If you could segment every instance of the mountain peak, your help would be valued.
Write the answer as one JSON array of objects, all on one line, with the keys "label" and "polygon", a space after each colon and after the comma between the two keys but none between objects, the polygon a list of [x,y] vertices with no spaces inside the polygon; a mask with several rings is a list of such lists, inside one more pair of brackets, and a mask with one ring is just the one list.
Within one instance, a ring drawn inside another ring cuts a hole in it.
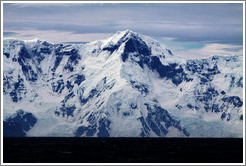
[{"label": "mountain peak", "polygon": [[127,41],[131,38],[133,38],[137,39],[138,34],[130,30],[126,30],[124,31],[118,31],[111,37],[105,40],[103,40],[103,42],[102,46],[103,50],[110,50],[110,52],[112,52],[120,47],[121,44]]},{"label": "mountain peak", "polygon": [[130,38],[134,36],[137,36],[137,33],[127,29],[127,30],[122,31],[118,31],[113,35],[111,39],[112,39],[113,43],[118,43],[116,42],[120,41]]},{"label": "mountain peak", "polygon": [[117,31],[116,34],[118,34],[119,36],[119,34],[123,35],[132,34],[136,34],[136,32],[131,31],[133,30],[126,29],[128,30],[121,31]]}]

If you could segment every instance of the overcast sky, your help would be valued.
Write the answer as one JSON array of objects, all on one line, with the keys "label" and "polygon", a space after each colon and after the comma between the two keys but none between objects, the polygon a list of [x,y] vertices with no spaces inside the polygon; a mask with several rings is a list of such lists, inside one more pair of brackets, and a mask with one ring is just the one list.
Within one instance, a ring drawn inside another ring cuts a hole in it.
[{"label": "overcast sky", "polygon": [[214,44],[230,48],[231,52],[240,50],[243,44],[243,4],[232,4],[210,3],[206,4],[196,3],[190,3],[186,4],[178,3],[168,4],[164,3],[152,4],[145,4],[141,3],[137,4],[76,4],[30,4],[18,3],[16,4],[4,4],[3,9],[3,22],[4,38],[11,38],[29,39],[38,38],[56,43],[63,42],[88,42],[109,37],[117,31],[129,29],[136,32],[153,37],[172,47],[177,46],[175,51],[184,51],[193,49],[198,50]]}]

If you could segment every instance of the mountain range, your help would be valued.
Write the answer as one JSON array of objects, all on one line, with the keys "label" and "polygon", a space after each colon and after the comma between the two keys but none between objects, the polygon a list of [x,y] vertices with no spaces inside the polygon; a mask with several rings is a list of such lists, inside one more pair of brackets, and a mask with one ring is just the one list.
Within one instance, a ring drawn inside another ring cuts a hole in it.
[{"label": "mountain range", "polygon": [[82,44],[54,44],[38,39],[27,41],[15,39],[3,39],[3,134],[7,137],[27,136],[70,137],[243,137],[243,55],[225,56],[214,55],[207,58],[197,59],[189,59],[176,55],[164,45],[149,37],[127,30],[118,32],[108,39]]}]

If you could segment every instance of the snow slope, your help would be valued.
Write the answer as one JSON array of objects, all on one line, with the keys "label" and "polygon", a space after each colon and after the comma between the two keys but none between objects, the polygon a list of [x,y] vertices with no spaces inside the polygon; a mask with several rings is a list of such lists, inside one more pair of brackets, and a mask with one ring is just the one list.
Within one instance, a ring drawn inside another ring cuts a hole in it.
[{"label": "snow slope", "polygon": [[13,39],[7,39],[3,41],[3,100],[4,136],[42,136],[113,137],[243,137],[243,56],[212,56],[206,59],[189,60],[176,56],[168,49],[157,41],[149,37],[128,30],[119,32],[107,39],[84,44],[75,44],[71,45],[61,44],[53,44],[46,41],[35,40],[31,41],[24,41]]}]

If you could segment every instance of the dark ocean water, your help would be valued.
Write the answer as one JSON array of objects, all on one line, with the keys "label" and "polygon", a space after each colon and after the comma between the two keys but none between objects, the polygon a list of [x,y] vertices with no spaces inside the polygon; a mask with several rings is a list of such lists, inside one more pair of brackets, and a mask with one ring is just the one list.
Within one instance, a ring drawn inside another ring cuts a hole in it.
[{"label": "dark ocean water", "polygon": [[38,138],[5,138],[3,140],[3,162],[6,163],[243,163],[243,139],[219,138],[208,139],[200,138]]}]

